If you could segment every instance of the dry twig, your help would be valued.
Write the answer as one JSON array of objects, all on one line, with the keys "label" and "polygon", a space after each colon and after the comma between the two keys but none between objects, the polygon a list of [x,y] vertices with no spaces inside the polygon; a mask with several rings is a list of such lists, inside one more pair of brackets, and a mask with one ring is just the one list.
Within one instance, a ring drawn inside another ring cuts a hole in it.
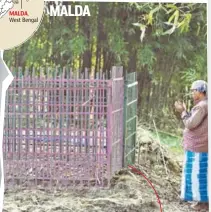
[{"label": "dry twig", "polygon": [[166,164],[164,157],[163,151],[162,148],[160,139],[158,133],[154,119],[153,120],[154,126],[155,128],[158,141],[159,141],[160,149],[162,156],[163,161],[166,173],[167,176],[168,174],[168,172]]}]

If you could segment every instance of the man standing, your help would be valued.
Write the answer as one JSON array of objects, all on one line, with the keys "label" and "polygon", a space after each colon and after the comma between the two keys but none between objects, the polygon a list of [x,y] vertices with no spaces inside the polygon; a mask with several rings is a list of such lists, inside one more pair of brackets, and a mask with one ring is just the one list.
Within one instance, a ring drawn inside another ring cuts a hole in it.
[{"label": "man standing", "polygon": [[209,207],[208,186],[208,111],[207,88],[207,83],[202,80],[198,80],[192,83],[191,89],[192,95],[194,102],[194,106],[191,111],[192,112],[187,112],[185,104],[180,102],[175,102],[175,108],[181,115],[185,128],[183,134],[183,145],[185,152],[184,169],[183,167],[181,190],[181,199],[185,201],[196,201],[197,203],[191,207],[198,211],[203,210],[207,211]]}]

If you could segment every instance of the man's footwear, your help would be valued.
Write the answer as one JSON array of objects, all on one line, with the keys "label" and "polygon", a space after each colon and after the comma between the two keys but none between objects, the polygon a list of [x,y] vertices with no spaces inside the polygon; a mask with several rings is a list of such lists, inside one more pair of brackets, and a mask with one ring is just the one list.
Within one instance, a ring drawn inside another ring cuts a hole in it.
[{"label": "man's footwear", "polygon": [[201,211],[205,212],[209,210],[209,204],[208,203],[204,203],[198,202],[200,203],[197,203],[191,206],[191,207],[193,210],[203,212]]}]

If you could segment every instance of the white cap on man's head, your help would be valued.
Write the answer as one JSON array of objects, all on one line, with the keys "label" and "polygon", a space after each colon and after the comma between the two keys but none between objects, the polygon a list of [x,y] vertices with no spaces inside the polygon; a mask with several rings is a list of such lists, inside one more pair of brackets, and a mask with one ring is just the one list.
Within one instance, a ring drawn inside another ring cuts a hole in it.
[{"label": "white cap on man's head", "polygon": [[207,92],[207,82],[203,80],[198,80],[196,81],[195,81],[192,83],[191,90],[196,90],[200,92]]}]

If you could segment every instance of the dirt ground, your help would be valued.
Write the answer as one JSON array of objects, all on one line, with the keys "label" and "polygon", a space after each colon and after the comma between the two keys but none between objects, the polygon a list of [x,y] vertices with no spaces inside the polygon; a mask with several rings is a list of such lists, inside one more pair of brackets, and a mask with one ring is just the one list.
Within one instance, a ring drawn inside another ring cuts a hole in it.
[{"label": "dirt ground", "polygon": [[[128,172],[114,178],[115,184],[111,189],[105,189],[75,190],[71,190],[63,192],[59,191],[51,193],[39,190],[34,191],[26,190],[19,190],[7,192],[6,191],[4,203],[4,212],[49,212],[53,211],[70,212],[142,212],[155,212],[160,211],[159,205],[152,189],[150,188],[145,180]],[[184,204],[180,204],[176,189],[170,189],[171,183],[165,186],[161,185],[156,185],[154,184],[160,197],[163,211],[173,212],[180,211],[192,211]]]},{"label": "dirt ground", "polygon": [[[161,211],[156,196],[146,180],[141,176],[126,168],[118,172],[111,181],[111,187],[107,189],[92,188],[88,189],[75,189],[64,191],[53,191],[49,192],[36,189],[37,190],[21,190],[5,191],[4,206],[3,212],[52,212],[56,211],[61,212],[142,212],[156,212]],[[168,152],[165,148],[161,146],[159,142],[152,139],[146,132],[139,129],[139,133],[138,140],[140,144],[139,148],[137,150],[137,157],[136,166],[153,184],[158,194],[162,204],[162,212],[179,212],[185,211],[189,212],[193,211],[188,207],[188,204],[180,203],[179,195],[180,193],[181,161],[178,161],[174,155]]]}]

